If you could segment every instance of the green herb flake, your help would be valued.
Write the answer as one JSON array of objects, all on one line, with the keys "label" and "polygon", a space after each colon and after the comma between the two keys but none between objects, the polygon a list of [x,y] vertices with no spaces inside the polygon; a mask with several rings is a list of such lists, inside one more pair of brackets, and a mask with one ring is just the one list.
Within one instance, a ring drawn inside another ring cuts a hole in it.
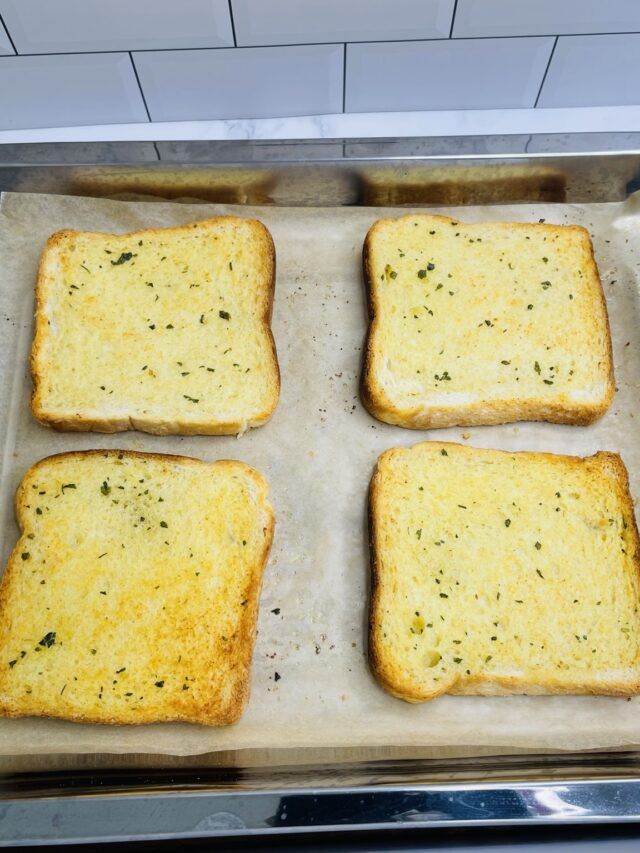
[{"label": "green herb flake", "polygon": [[64,484],[61,486],[61,490],[64,495],[65,490],[68,489],[76,489],[76,484],[74,483],[67,483],[69,484]]},{"label": "green herb flake", "polygon": [[419,541],[421,538],[422,532],[422,528],[416,530],[416,536]]},{"label": "green herb flake", "polygon": [[56,641],[56,632],[48,632],[39,642],[38,646],[46,647],[48,648],[54,645]]},{"label": "green herb flake", "polygon": [[108,484],[106,480],[102,483],[100,490],[101,494],[106,496],[110,494],[111,490],[111,488]]},{"label": "green herb flake", "polygon": [[507,517],[504,521],[504,525],[508,528],[511,524],[511,520],[508,518]]},{"label": "green herb flake", "polygon": [[160,527],[163,528],[168,528],[168,525],[166,521],[161,521],[160,523]]},{"label": "green herb flake", "polygon": [[446,449],[442,448],[441,451],[441,455],[444,456],[448,456],[448,451],[447,453]]},{"label": "green herb flake", "polygon": [[535,545],[536,550],[541,550],[542,545],[541,544],[538,540],[537,542],[536,540]]},{"label": "green herb flake", "polygon": [[30,559],[30,553],[28,552],[22,552],[21,557],[22,561],[26,561]]},{"label": "green herb flake", "polygon": [[540,569],[536,569],[536,573],[538,574],[540,578],[544,579],[544,575],[542,573]]},{"label": "green herb flake", "polygon": [[164,680],[159,680],[155,682],[154,681],[154,685],[159,688],[162,688],[164,685]]},{"label": "green herb flake", "polygon": [[539,374],[541,373],[541,369],[540,365],[538,361],[535,361],[534,365],[534,369],[537,374]]},{"label": "green herb flake", "polygon": [[229,312],[222,310],[221,310],[217,313],[219,313],[219,317],[223,319],[228,321],[230,320],[230,316]]}]

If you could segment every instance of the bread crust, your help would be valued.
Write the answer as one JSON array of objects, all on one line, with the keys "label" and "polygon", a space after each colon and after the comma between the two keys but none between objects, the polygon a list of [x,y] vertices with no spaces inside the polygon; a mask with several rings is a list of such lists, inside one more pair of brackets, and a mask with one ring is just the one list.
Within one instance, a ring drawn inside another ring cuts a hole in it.
[{"label": "bread crust", "polygon": [[247,704],[250,694],[251,666],[263,576],[273,540],[275,525],[275,516],[267,498],[268,487],[264,479],[257,471],[241,461],[225,459],[207,463],[195,458],[180,455],[122,450],[93,449],[84,451],[71,451],[52,455],[36,462],[25,474],[16,492],[14,506],[20,535],[8,559],[0,584],[0,617],[6,618],[8,599],[19,565],[19,553],[24,546],[22,538],[25,528],[26,514],[24,484],[43,466],[63,460],[89,458],[95,456],[105,457],[122,456],[160,462],[194,465],[200,467],[204,465],[225,467],[237,470],[254,482],[262,497],[262,509],[265,515],[264,544],[259,560],[255,563],[249,585],[244,591],[249,606],[243,606],[238,631],[233,645],[237,656],[233,687],[228,699],[223,704],[213,696],[207,704],[195,704],[187,711],[172,711],[162,714],[154,713],[146,709],[136,709],[136,717],[123,719],[115,716],[61,712],[57,714],[31,709],[24,711],[14,699],[7,696],[0,677],[0,716],[11,717],[29,716],[54,718],[72,721],[110,725],[140,725],[163,722],[188,722],[211,726],[231,725],[239,720]]},{"label": "bread crust", "polygon": [[[425,690],[409,678],[404,677],[398,666],[385,654],[376,625],[381,615],[381,586],[383,582],[379,566],[380,534],[378,521],[381,515],[380,496],[381,469],[387,459],[406,448],[393,448],[382,453],[377,461],[370,483],[368,499],[368,516],[371,583],[368,622],[368,658],[371,671],[381,686],[392,695],[410,703],[422,703],[446,694],[459,695],[503,696],[516,694],[537,695],[573,695],[577,694],[619,696],[640,695],[640,654],[635,663],[635,678],[631,680],[602,679],[602,684],[578,678],[571,682],[547,677],[539,680],[533,680],[525,675],[504,676],[473,674],[469,676],[456,673],[436,691]],[[636,596],[640,599],[640,538],[632,499],[629,490],[628,472],[619,454],[602,450],[589,457],[577,457],[542,452],[493,450],[490,452],[507,456],[535,456],[551,461],[581,465],[587,462],[600,466],[608,466],[614,470],[617,490],[628,520],[633,547],[632,558]],[[473,455],[474,448],[454,442],[421,442],[409,448],[413,450],[423,445],[435,444],[440,448],[451,447]]]},{"label": "bread crust", "polygon": [[[615,390],[611,334],[606,302],[594,255],[592,240],[587,230],[581,226],[559,226],[538,222],[534,227],[554,232],[560,227],[581,233],[588,240],[589,252],[587,262],[588,274],[597,284],[597,299],[604,319],[605,354],[607,365],[606,390],[602,399],[596,404],[579,404],[564,394],[559,394],[552,400],[545,398],[509,398],[447,406],[429,406],[427,402],[408,408],[401,408],[393,403],[374,376],[374,342],[378,330],[380,307],[376,299],[371,257],[371,245],[377,233],[389,222],[424,218],[424,214],[414,214],[391,219],[377,220],[368,231],[363,244],[363,270],[366,300],[369,323],[365,338],[360,388],[362,402],[371,415],[382,422],[418,430],[459,426],[495,425],[520,421],[541,421],[574,425],[589,425],[602,416],[611,405]],[[532,228],[530,223],[491,223],[500,226],[507,225],[511,228]],[[429,219],[450,223],[459,221],[449,217],[428,214]]]},{"label": "bread crust", "polygon": [[[276,258],[274,242],[268,229],[258,220],[246,220],[236,216],[224,215],[165,229],[152,228],[121,234],[102,232],[86,232],[69,229],[57,231],[48,238],[40,259],[35,288],[35,333],[29,361],[33,387],[30,404],[33,415],[41,423],[58,431],[92,432],[111,433],[133,430],[160,435],[234,435],[264,424],[271,418],[279,399],[281,380],[276,347],[271,326],[276,278]],[[49,269],[56,249],[77,235],[105,238],[141,238],[174,232],[187,232],[195,225],[206,226],[229,221],[239,223],[250,224],[258,229],[264,242],[265,262],[269,269],[269,278],[263,302],[262,324],[269,343],[269,362],[275,381],[274,390],[267,406],[247,421],[207,419],[174,420],[140,416],[106,417],[91,417],[77,413],[57,414],[47,410],[41,399],[46,367],[41,365],[43,345],[48,335],[48,326],[45,315],[46,296],[44,292]]]}]

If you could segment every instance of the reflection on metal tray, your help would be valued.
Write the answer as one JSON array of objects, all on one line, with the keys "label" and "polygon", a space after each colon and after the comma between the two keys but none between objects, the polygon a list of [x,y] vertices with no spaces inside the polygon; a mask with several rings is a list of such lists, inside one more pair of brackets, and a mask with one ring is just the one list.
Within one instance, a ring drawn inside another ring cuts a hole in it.
[{"label": "reflection on metal tray", "polygon": [[315,205],[452,205],[547,201],[586,202],[621,200],[640,185],[640,133],[421,138],[393,140],[327,140],[266,142],[262,141],[213,141],[20,144],[0,146],[0,190],[58,193],[139,200],[180,199],[246,204]]},{"label": "reflection on metal tray", "polygon": [[[373,755],[320,755],[316,752],[256,758],[254,768],[244,753],[187,759],[104,756],[89,757],[64,772],[43,772],[36,761],[17,763],[0,779],[0,844],[142,839],[431,826],[614,822],[640,820],[640,755],[625,753],[475,757],[396,758]],[[575,135],[383,140],[326,140],[302,142],[191,142],[18,145],[0,147],[0,190],[61,193],[103,197],[217,201],[238,203],[292,205],[414,205],[618,201],[640,187],[640,134],[583,134]]]},{"label": "reflection on metal tray", "polygon": [[531,757],[424,764],[413,762],[290,768],[266,768],[259,771],[208,771],[127,773],[21,776],[4,779],[2,839],[21,844],[177,839],[364,831],[414,828],[526,826],[535,827],[563,824],[626,823],[640,820],[640,780],[636,755],[621,754],[577,757],[549,756],[540,762]]}]

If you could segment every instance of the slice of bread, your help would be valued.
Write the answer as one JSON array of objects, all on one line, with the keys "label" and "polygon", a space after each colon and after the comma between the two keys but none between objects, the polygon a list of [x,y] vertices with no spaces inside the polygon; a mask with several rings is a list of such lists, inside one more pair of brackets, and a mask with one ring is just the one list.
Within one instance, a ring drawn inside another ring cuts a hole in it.
[{"label": "slice of bread", "polygon": [[536,420],[586,425],[605,413],[614,394],[612,352],[606,306],[589,236],[583,227],[511,223],[465,224],[444,216],[412,215],[375,222],[364,243],[364,265],[370,321],[365,350],[361,397],[371,414],[385,422],[417,429]]},{"label": "slice of bread", "polygon": [[141,231],[123,235],[68,231],[57,232],[48,241],[41,259],[36,292],[36,325],[31,360],[34,389],[31,409],[38,420],[57,429],[110,432],[133,429],[162,434],[234,434],[266,422],[275,408],[279,393],[279,372],[270,323],[275,275],[275,252],[270,234],[259,221],[222,216],[175,228]]},{"label": "slice of bread", "polygon": [[274,522],[263,477],[247,465],[232,460],[209,463],[185,457],[109,450],[64,453],[44,459],[28,470],[16,494],[16,509],[21,535],[10,557],[0,587],[0,714],[7,716],[45,716],[98,723],[135,724],[163,721],[187,721],[211,725],[230,724],[240,718],[249,696],[250,670],[262,576],[272,538]]},{"label": "slice of bread", "polygon": [[391,449],[380,456],[370,489],[372,580],[368,653],[374,674],[387,691],[410,702],[426,701],[445,693],[471,694],[556,693],[626,695],[640,693],[640,546],[625,466],[617,454],[604,452],[585,458],[538,453],[480,450],[451,443],[425,442],[408,449]]}]

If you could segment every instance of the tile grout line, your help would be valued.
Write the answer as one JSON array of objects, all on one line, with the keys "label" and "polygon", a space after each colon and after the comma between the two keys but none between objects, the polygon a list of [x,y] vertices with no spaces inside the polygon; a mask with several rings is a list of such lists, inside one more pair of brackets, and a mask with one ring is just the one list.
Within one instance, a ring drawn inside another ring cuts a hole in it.
[{"label": "tile grout line", "polygon": [[455,0],[454,5],[451,23],[449,35],[449,39],[453,39],[453,33],[458,3],[458,0]]},{"label": "tile grout line", "polygon": [[559,38],[559,36],[556,36],[550,53],[549,57],[540,85],[533,107],[534,109],[537,107],[547,76],[554,54]]},{"label": "tile grout line", "polygon": [[234,47],[238,47],[236,33],[232,4],[232,0],[228,0],[228,5],[232,32]]},{"label": "tile grout line", "polygon": [[1,14],[0,15],[0,25],[4,30],[14,51],[14,55],[19,55],[12,37],[7,26],[6,25]]},{"label": "tile grout line", "polygon": [[131,51],[128,51],[129,56],[133,70],[139,89],[148,119],[149,122],[152,122],[151,116],[140,80],[133,56]]},{"label": "tile grout line", "polygon": [[[566,38],[593,37],[611,35],[640,35],[640,31],[620,31],[618,32],[596,32],[596,33],[519,35],[467,36],[448,39],[447,37],[418,39],[384,39],[348,42],[347,44],[401,44],[441,42],[449,41],[453,42],[516,39],[530,39],[553,38],[557,40],[560,36]],[[220,50],[232,50],[232,46],[208,46],[210,47],[160,48],[139,48],[129,51],[125,49],[78,51],[67,51],[37,52],[16,54],[16,56],[27,57],[113,54],[120,53],[151,53]],[[238,51],[255,49],[259,50],[271,48],[306,47],[336,45],[342,44],[333,40],[325,42],[306,42],[282,44],[258,45],[246,45],[238,46]]]},{"label": "tile grout line", "polygon": [[347,44],[345,41],[343,51],[343,81],[342,104],[342,113],[344,114],[346,111],[346,82],[347,60]]}]

